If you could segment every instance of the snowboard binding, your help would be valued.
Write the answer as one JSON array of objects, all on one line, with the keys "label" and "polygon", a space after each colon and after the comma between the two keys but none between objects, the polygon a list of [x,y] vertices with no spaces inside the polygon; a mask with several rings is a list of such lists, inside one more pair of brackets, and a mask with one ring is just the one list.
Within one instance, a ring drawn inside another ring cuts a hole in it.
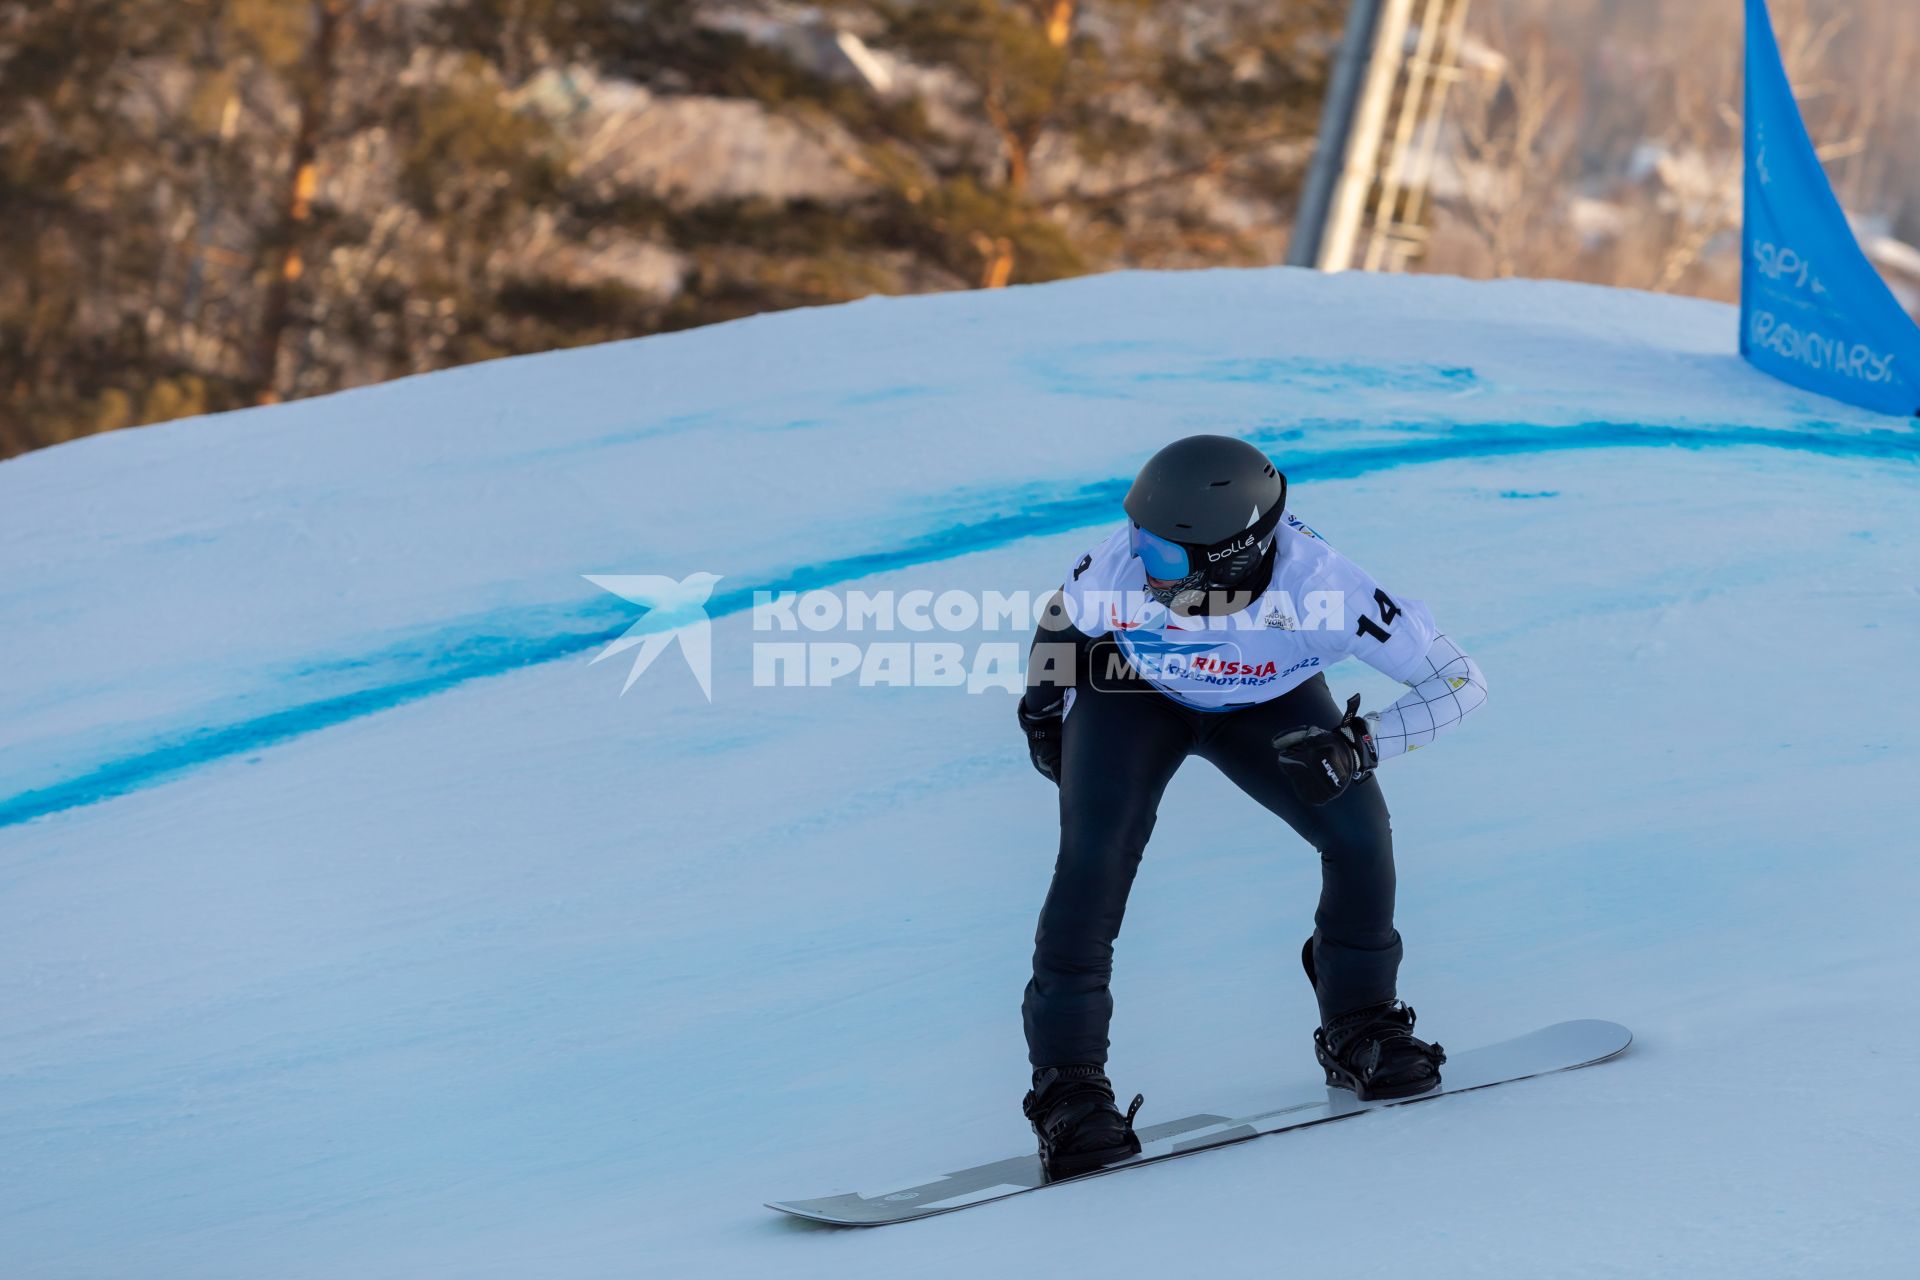
[{"label": "snowboard binding", "polygon": [[1350,1089],[1362,1101],[1411,1097],[1436,1089],[1441,1081],[1439,1067],[1447,1060],[1443,1047],[1414,1038],[1415,1011],[1396,1000],[1336,1016],[1315,1032],[1316,1057],[1325,1070],[1328,1086]]},{"label": "snowboard binding", "polygon": [[[1363,1101],[1412,1097],[1436,1089],[1441,1082],[1439,1068],[1447,1060],[1443,1046],[1414,1038],[1415,1010],[1397,1000],[1388,1000],[1327,1018],[1314,1035],[1317,1059],[1325,1071],[1327,1086],[1350,1089]],[[1300,959],[1309,981],[1320,994],[1313,936],[1304,943]]]},{"label": "snowboard binding", "polygon": [[1042,1067],[1034,1072],[1033,1088],[1023,1100],[1023,1111],[1037,1136],[1042,1167],[1049,1181],[1069,1178],[1138,1155],[1142,1148],[1132,1123],[1145,1098],[1137,1093],[1124,1116],[1119,1112],[1110,1082],[1098,1064]]}]

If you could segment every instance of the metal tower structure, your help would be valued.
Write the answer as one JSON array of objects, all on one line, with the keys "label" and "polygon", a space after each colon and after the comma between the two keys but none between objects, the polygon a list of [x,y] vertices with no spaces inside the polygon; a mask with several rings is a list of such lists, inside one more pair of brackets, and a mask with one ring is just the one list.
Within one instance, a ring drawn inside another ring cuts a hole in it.
[{"label": "metal tower structure", "polygon": [[1289,253],[1289,263],[1333,271],[1358,266],[1368,270],[1402,271],[1425,250],[1427,196],[1440,143],[1447,95],[1461,75],[1460,58],[1471,0],[1352,0],[1345,35],[1332,75],[1316,148]]}]

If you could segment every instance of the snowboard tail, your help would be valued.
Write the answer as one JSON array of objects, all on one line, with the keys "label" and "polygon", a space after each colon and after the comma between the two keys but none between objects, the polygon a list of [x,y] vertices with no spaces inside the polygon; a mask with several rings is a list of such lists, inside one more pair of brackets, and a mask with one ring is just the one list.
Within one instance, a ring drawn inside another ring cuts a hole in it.
[{"label": "snowboard tail", "polygon": [[1270,1134],[1305,1127],[1387,1107],[1411,1105],[1436,1098],[1597,1064],[1618,1056],[1631,1045],[1631,1032],[1616,1023],[1579,1019],[1556,1024],[1510,1040],[1452,1056],[1444,1068],[1439,1088],[1409,1097],[1364,1102],[1345,1090],[1322,1086],[1299,1089],[1271,1109],[1241,1119],[1201,1113],[1137,1129],[1141,1154],[1073,1177],[1048,1180],[1037,1154],[1028,1154],[922,1180],[868,1196],[852,1193],[810,1199],[768,1202],[769,1207],[800,1218],[843,1226],[880,1226],[946,1213],[1058,1184],[1102,1176]]}]

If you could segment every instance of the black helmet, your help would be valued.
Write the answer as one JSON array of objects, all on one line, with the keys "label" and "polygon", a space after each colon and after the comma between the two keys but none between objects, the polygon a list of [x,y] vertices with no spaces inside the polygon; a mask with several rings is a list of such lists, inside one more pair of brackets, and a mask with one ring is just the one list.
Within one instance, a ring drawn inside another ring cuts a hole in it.
[{"label": "black helmet", "polygon": [[1285,506],[1286,479],[1259,449],[1243,441],[1225,436],[1199,435],[1182,439],[1158,451],[1141,470],[1123,502],[1131,521],[1131,549],[1146,565],[1149,592],[1162,604],[1173,605],[1182,595],[1197,601],[1199,592],[1236,587],[1252,576],[1271,546]]}]

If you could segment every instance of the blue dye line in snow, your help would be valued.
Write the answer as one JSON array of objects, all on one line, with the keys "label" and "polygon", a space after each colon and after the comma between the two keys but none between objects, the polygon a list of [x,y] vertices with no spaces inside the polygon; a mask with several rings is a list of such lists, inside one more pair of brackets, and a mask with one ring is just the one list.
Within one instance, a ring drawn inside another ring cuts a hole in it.
[{"label": "blue dye line in snow", "polygon": [[[311,668],[305,675],[333,679],[361,672],[366,684],[225,724],[199,726],[156,740],[65,779],[0,798],[0,829],[129,793],[197,768],[435,695],[472,681],[514,672],[595,649],[624,633],[633,620],[611,601],[596,600],[557,617],[551,609],[510,612],[380,653]],[[1509,423],[1462,425],[1430,439],[1288,456],[1286,470],[1293,480],[1333,480],[1428,463],[1580,449],[1671,446],[1692,449],[1756,446],[1867,460],[1920,461],[1920,435],[1902,431],[1864,435],[1726,427],[1691,427],[1592,423],[1558,429]],[[1022,510],[961,523],[888,548],[797,567],[764,582],[715,594],[707,613],[715,618],[749,610],[756,592],[819,588],[1097,524],[1114,517],[1129,481],[1119,479],[1089,484],[1066,496],[1028,503]],[[1248,435],[1255,444],[1290,443],[1299,433],[1278,430]]]}]

